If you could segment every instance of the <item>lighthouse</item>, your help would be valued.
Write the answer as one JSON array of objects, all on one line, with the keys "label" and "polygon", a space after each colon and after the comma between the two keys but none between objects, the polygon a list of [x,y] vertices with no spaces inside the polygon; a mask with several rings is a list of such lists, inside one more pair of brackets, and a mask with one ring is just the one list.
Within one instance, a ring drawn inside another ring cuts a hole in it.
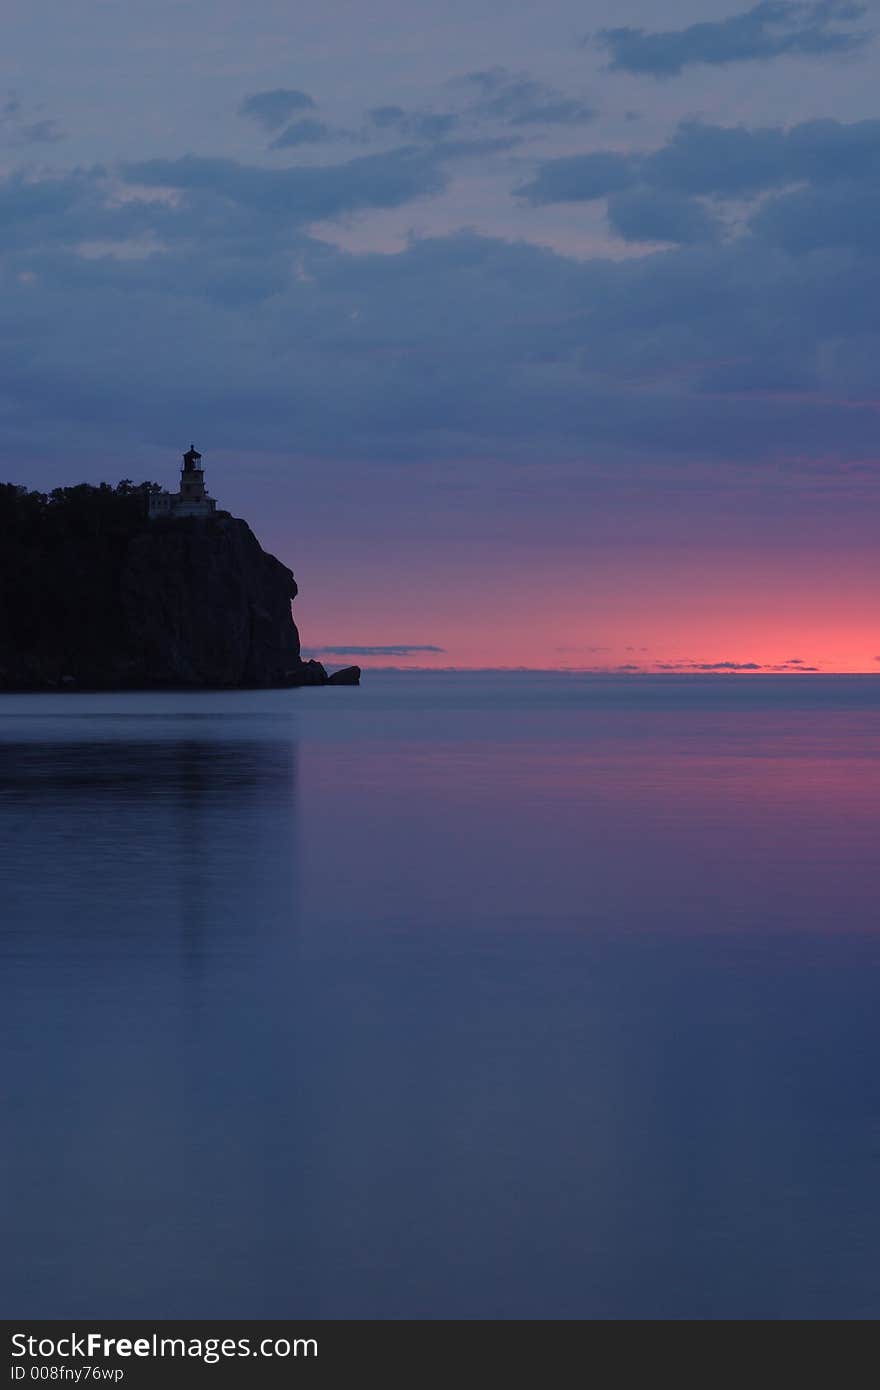
[{"label": "lighthouse", "polygon": [[205,485],[201,454],[192,444],[182,457],[180,490],[176,494],[163,491],[149,495],[149,517],[206,517],[215,513],[216,501],[208,495]]}]

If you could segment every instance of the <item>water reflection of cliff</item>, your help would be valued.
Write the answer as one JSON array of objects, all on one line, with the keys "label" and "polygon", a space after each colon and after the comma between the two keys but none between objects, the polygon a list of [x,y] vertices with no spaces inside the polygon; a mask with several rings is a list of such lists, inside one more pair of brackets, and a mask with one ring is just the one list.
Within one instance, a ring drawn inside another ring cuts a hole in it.
[{"label": "water reflection of cliff", "polygon": [[41,943],[78,950],[88,945],[112,953],[121,941],[154,954],[178,948],[192,965],[203,956],[236,954],[254,934],[266,934],[276,922],[289,923],[294,909],[297,748],[289,741],[196,739],[30,742],[0,744],[0,827],[16,872],[0,873],[7,904],[5,935],[26,932],[28,950],[39,950]]}]

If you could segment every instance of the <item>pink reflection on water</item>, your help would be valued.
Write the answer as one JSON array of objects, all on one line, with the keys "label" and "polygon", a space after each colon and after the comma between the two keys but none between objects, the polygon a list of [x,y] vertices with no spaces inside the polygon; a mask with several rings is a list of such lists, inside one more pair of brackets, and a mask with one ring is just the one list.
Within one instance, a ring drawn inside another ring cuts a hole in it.
[{"label": "pink reflection on water", "polygon": [[[880,815],[880,721],[871,713],[790,711],[640,712],[591,712],[557,738],[523,724],[518,737],[449,742],[403,740],[305,748],[304,773],[305,896],[314,893],[325,911],[368,922],[381,901],[384,919],[413,916],[413,905],[453,928],[480,921],[535,924],[615,933],[640,930],[708,933],[801,930],[874,932],[879,878],[875,833]],[[335,871],[340,858],[350,867],[344,880]]]}]

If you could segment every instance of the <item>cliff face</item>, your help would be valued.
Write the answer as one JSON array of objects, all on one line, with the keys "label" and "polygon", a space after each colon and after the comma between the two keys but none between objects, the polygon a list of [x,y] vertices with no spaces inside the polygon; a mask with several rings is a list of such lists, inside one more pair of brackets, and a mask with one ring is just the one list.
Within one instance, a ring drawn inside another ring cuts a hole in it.
[{"label": "cliff face", "polygon": [[131,538],[121,568],[119,590],[133,678],[141,682],[181,685],[239,686],[244,685],[270,686],[321,678],[321,669],[301,663],[299,636],[290,611],[297,588],[292,572],[271,555],[265,554],[244,520],[155,523]]},{"label": "cliff face", "polygon": [[297,587],[291,571],[262,549],[245,521],[225,517],[148,522],[143,517],[143,498],[125,497],[125,506],[117,505],[118,489],[102,499],[99,489],[86,489],[73,506],[16,489],[0,488],[0,689],[49,688],[132,688],[156,686],[224,687],[323,684],[328,678],[320,663],[301,661],[299,636],[290,611]]}]

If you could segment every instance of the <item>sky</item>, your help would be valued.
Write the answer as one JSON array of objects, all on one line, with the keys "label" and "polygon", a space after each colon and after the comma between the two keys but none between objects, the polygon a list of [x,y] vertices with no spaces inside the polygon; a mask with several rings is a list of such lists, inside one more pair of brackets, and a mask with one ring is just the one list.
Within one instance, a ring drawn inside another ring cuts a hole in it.
[{"label": "sky", "polygon": [[333,666],[519,667],[643,671],[880,671],[878,524],[880,520],[880,0],[764,0],[750,7],[725,0],[522,0],[248,0],[8,0],[0,72],[0,478],[43,490],[82,480],[152,479],[175,488],[180,456],[192,441],[203,453],[208,489],[296,573],[303,648]]}]

